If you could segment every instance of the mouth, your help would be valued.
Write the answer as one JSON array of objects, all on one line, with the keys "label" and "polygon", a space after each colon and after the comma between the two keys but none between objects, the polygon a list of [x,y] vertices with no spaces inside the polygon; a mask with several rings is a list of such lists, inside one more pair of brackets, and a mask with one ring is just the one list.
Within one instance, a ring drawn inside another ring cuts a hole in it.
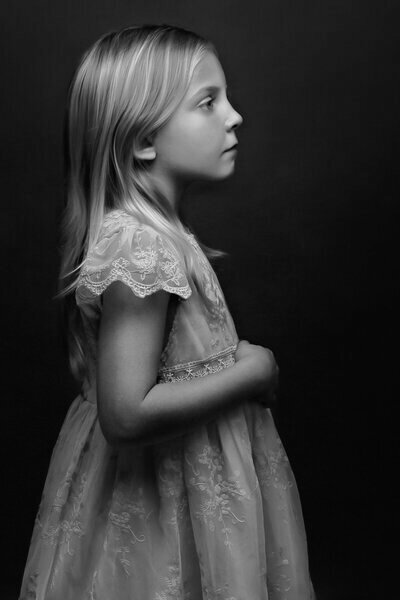
[{"label": "mouth", "polygon": [[236,148],[238,145],[238,143],[235,143],[235,144],[230,147],[231,148],[226,149],[223,153],[233,151],[231,150],[236,150]]}]

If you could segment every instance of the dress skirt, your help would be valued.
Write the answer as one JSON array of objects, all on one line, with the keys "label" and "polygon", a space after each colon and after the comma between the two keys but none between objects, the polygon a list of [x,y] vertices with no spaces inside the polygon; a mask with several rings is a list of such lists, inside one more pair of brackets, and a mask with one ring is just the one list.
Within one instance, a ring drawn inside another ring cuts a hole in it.
[{"label": "dress skirt", "polygon": [[31,541],[20,600],[311,600],[314,596],[308,570],[306,538],[299,496],[289,461],[275,427],[271,411],[253,403],[245,404],[217,420],[197,428],[194,432],[164,443],[142,447],[132,446],[116,451],[105,440],[98,422],[95,392],[89,389],[77,396],[70,407],[54,449]]}]

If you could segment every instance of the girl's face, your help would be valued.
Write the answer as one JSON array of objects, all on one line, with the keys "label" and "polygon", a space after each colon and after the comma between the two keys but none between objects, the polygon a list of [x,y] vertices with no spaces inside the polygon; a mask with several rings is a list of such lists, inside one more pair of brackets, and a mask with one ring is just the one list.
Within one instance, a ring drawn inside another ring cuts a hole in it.
[{"label": "girl's face", "polygon": [[196,67],[188,92],[169,122],[154,136],[153,143],[156,154],[151,170],[154,176],[164,182],[170,190],[181,184],[196,180],[216,180],[226,178],[234,171],[236,151],[225,152],[238,141],[234,130],[244,121],[240,114],[234,110],[226,96],[226,81],[221,65],[213,53],[208,52]]}]

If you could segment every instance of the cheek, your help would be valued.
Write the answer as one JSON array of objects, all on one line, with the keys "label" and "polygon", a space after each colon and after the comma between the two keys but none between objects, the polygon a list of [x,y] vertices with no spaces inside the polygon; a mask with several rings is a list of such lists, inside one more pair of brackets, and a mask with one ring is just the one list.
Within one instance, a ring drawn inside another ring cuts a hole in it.
[{"label": "cheek", "polygon": [[165,160],[170,164],[178,162],[182,165],[191,163],[194,160],[204,162],[209,158],[214,161],[222,150],[223,141],[220,134],[220,128],[217,123],[213,123],[212,118],[205,119],[196,117],[188,119],[179,123],[175,122],[172,127],[165,131],[158,149],[163,155]]},{"label": "cheek", "polygon": [[196,153],[200,153],[207,149],[211,151],[215,146],[215,145],[220,143],[219,136],[219,131],[218,124],[213,122],[210,116],[208,119],[200,118],[194,118],[181,125],[177,133],[182,147],[186,148],[186,150]]}]

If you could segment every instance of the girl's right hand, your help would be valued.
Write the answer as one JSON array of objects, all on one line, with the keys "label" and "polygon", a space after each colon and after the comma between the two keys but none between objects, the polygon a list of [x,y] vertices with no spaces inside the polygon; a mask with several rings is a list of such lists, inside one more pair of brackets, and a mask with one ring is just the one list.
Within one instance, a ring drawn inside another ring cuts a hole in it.
[{"label": "girl's right hand", "polygon": [[269,349],[259,345],[252,344],[245,340],[240,340],[235,355],[236,361],[246,361],[251,373],[252,390],[254,390],[251,397],[265,406],[269,407],[276,403],[276,393],[278,385],[279,375],[279,369],[274,356],[273,352]]}]

